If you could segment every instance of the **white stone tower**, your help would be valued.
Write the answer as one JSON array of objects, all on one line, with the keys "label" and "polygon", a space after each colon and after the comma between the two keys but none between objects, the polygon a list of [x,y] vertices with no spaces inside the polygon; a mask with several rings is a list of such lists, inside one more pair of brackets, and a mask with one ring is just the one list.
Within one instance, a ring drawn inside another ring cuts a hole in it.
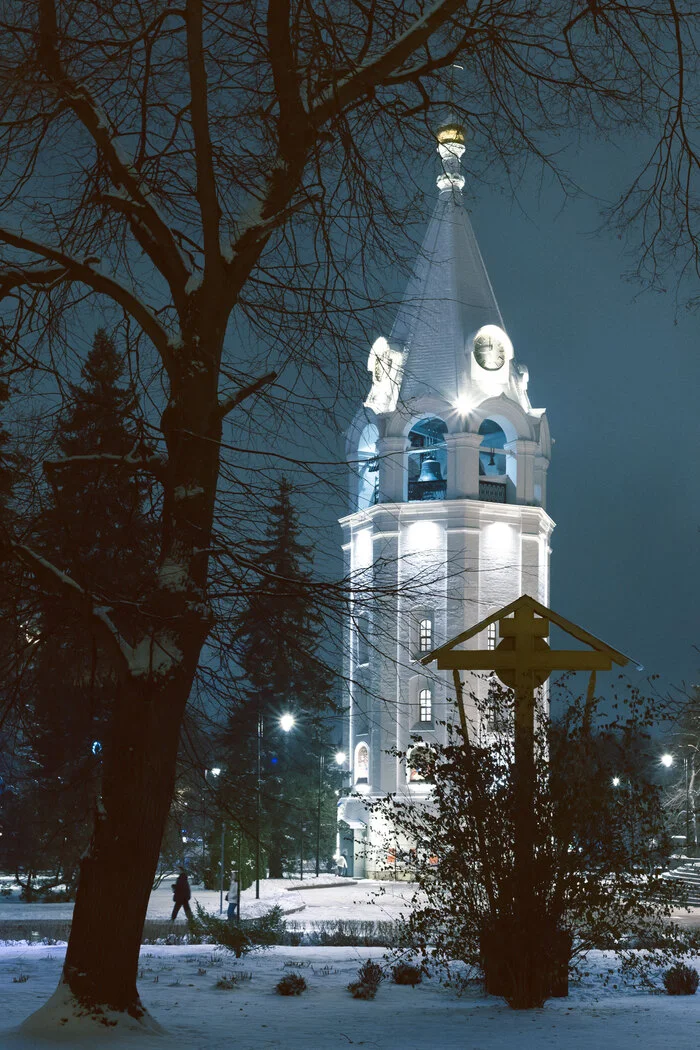
[{"label": "white stone tower", "polygon": [[[531,408],[527,392],[528,370],[517,362],[463,202],[460,160],[465,148],[462,128],[450,123],[437,131],[441,163],[437,203],[389,338],[378,337],[369,353],[372,387],[348,434],[347,455],[350,468],[350,513],[342,519],[347,571],[353,583],[353,602],[344,637],[349,706],[345,740],[352,790],[373,799],[393,792],[420,800],[429,791],[408,762],[391,753],[410,749],[413,737],[444,739],[445,729],[436,723],[452,719],[451,689],[442,672],[429,672],[418,662],[420,656],[524,593],[549,604],[549,540],[554,524],[546,512],[546,474],[550,456],[550,437],[544,410]],[[340,847],[355,875],[376,874],[390,862],[379,825],[358,798],[346,798],[339,803]],[[472,639],[475,647],[495,646],[496,636]],[[474,679],[469,688],[482,696],[487,683]]]}]

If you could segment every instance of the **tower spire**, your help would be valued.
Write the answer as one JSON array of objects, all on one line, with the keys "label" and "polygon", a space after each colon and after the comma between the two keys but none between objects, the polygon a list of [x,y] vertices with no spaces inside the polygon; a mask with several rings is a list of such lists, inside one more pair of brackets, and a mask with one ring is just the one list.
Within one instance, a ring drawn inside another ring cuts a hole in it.
[{"label": "tower spire", "polygon": [[461,193],[465,183],[465,179],[461,172],[461,158],[465,150],[465,138],[464,129],[456,122],[449,122],[439,127],[436,134],[438,143],[437,150],[440,156],[442,164],[442,170],[437,177],[437,187],[441,193],[455,189]]}]

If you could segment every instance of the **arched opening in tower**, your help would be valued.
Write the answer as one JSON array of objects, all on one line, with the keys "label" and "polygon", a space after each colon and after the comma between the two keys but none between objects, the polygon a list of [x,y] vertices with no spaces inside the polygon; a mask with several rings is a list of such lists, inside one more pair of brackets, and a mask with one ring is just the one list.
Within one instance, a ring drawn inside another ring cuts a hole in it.
[{"label": "arched opening in tower", "polygon": [[447,427],[445,422],[437,417],[425,417],[413,424],[408,436],[407,467],[408,501],[441,500],[446,496],[447,462],[446,439]]},{"label": "arched opening in tower", "polygon": [[479,433],[482,437],[481,448],[479,455],[479,492],[480,498],[491,502],[507,502],[507,471],[505,446],[507,438],[503,429],[495,420],[486,418],[479,428]]},{"label": "arched opening in tower", "polygon": [[377,452],[378,429],[374,423],[368,423],[361,432],[357,450],[357,479],[358,483],[357,510],[363,510],[375,505],[378,501],[378,482],[379,478]]}]

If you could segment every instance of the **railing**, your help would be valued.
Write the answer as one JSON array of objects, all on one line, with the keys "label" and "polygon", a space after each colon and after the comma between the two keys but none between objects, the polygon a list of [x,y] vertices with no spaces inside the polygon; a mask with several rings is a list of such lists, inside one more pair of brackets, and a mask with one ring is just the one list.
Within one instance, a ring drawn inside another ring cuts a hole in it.
[{"label": "railing", "polygon": [[409,501],[441,500],[445,498],[446,492],[446,480],[416,481],[408,482],[408,497]]},{"label": "railing", "polygon": [[479,479],[479,498],[485,501],[504,504],[507,502],[506,495],[506,483]]}]

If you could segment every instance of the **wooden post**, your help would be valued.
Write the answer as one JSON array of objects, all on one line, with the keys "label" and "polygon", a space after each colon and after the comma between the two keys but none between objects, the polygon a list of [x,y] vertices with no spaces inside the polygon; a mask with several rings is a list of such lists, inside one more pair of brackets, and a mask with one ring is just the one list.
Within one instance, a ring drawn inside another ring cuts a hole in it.
[{"label": "wooden post", "polygon": [[[535,848],[537,833],[536,815],[535,690],[545,682],[552,670],[587,670],[592,672],[586,704],[586,724],[590,723],[596,670],[609,670],[614,662],[624,667],[630,659],[526,594],[422,658],[423,665],[437,661],[438,668],[452,671],[467,761],[474,767],[459,670],[494,670],[504,685],[514,691],[514,763],[513,774],[514,802],[514,860],[511,892],[498,898],[488,870],[487,845],[478,837],[492,918],[482,931],[481,951],[488,991],[507,997],[511,1005],[536,1006],[552,995],[568,995],[569,932],[557,928],[558,914],[547,915],[536,881]],[[464,650],[455,648],[495,622],[499,624],[501,641],[496,650]],[[547,642],[551,622],[594,651],[568,650],[552,651]],[[480,837],[482,806],[488,804],[474,775],[475,824]]]}]

